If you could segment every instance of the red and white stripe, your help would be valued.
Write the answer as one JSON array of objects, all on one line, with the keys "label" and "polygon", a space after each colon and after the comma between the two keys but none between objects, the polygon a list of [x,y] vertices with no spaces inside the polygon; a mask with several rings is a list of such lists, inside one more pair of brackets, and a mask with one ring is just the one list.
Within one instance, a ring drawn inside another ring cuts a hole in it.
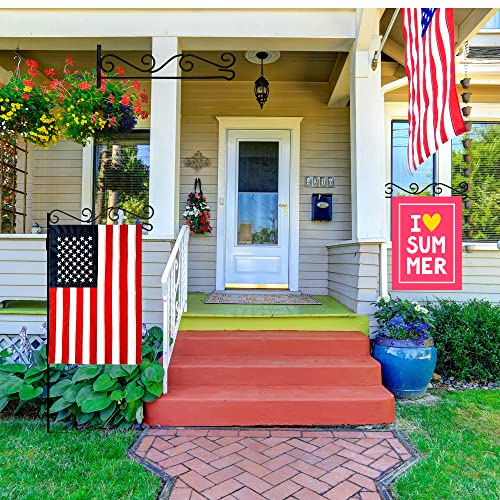
[{"label": "red and white stripe", "polygon": [[421,9],[417,8],[402,9],[403,33],[405,41],[405,56],[409,93],[409,107],[408,111],[409,133],[408,160],[410,169],[417,170],[418,166],[435,153],[440,145],[465,132],[467,129],[462,116],[456,90],[455,75],[455,54],[453,9],[438,8],[435,13],[425,35],[421,37]]},{"label": "red and white stripe", "polygon": [[50,288],[50,322],[49,363],[86,364],[140,364],[142,344],[142,288],[141,277],[142,255],[142,225],[98,225],[98,275],[96,288]]}]

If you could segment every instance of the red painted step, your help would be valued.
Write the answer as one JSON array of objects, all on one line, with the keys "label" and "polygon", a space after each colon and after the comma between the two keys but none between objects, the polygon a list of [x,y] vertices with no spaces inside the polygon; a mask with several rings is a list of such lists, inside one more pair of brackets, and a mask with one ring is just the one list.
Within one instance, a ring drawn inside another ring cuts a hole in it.
[{"label": "red painted step", "polygon": [[173,386],[168,394],[149,404],[147,410],[147,425],[195,426],[244,426],[267,425],[317,425],[368,424],[394,422],[394,396],[381,386],[361,387],[346,386],[318,387],[246,387],[232,386],[206,387],[185,387]]},{"label": "red painted step", "polygon": [[394,398],[381,384],[380,364],[369,355],[369,339],[361,332],[276,332],[219,331],[215,332],[181,332],[178,337],[169,371],[169,393],[146,405],[146,423],[150,425],[205,426],[374,424],[394,422]]},{"label": "red painted step", "polygon": [[230,382],[231,385],[246,386],[296,386],[365,385],[381,385],[381,373],[380,364],[369,356],[268,356],[185,356],[179,355],[174,351],[169,371],[169,383],[175,386],[215,386]]},{"label": "red painted step", "polygon": [[369,338],[362,333],[353,331],[339,332],[261,331],[208,331],[204,332],[196,331],[182,331],[178,337],[174,351],[178,355],[203,356],[216,356],[220,355],[231,356],[274,354],[285,356],[353,356],[370,354]]}]

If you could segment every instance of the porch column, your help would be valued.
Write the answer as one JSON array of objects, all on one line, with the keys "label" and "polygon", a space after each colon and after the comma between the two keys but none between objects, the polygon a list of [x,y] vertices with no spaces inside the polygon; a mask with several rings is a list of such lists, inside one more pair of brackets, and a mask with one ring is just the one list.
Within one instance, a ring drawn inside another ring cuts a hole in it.
[{"label": "porch column", "polygon": [[[155,209],[155,214],[152,220],[153,228],[152,235],[163,239],[174,239],[177,235],[179,217],[178,186],[180,155],[180,138],[181,84],[180,80],[152,80],[151,91],[150,172],[149,203]],[[178,37],[152,37],[152,53],[158,66],[168,59],[181,52]],[[154,76],[175,76],[180,74],[177,61],[173,61]]]},{"label": "porch column", "polygon": [[385,187],[385,146],[384,123],[384,98],[381,86],[381,62],[375,71],[370,67],[374,52],[380,45],[379,27],[380,11],[376,9],[357,9],[357,37],[351,52],[350,99],[351,164],[352,218],[352,240],[357,241],[384,241],[386,234],[386,202],[384,193]]}]

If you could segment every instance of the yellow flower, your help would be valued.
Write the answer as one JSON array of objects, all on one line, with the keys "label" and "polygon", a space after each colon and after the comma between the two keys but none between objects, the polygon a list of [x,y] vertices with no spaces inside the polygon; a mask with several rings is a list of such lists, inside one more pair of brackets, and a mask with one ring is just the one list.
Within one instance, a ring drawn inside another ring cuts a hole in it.
[{"label": "yellow flower", "polygon": [[12,116],[13,114],[12,110],[11,112],[10,110],[8,113],[7,111],[7,116]]},{"label": "yellow flower", "polygon": [[3,111],[5,111],[6,108],[4,106],[0,106],[0,110]]},{"label": "yellow flower", "polygon": [[11,101],[7,98],[6,97],[5,102],[9,102]]},{"label": "yellow flower", "polygon": [[28,92],[28,93],[32,91],[32,87],[28,86],[24,86],[24,92]]},{"label": "yellow flower", "polygon": [[70,125],[70,123],[66,123],[66,127],[69,127]]}]

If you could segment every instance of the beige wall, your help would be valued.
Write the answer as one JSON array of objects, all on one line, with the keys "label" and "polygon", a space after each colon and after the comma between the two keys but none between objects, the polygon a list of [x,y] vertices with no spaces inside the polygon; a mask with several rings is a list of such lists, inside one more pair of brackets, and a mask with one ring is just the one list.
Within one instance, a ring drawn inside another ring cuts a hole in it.
[{"label": "beige wall", "polygon": [[[28,163],[29,177],[31,177],[31,203],[32,209],[31,218],[32,222],[38,222],[42,227],[46,227],[46,212],[56,209],[64,211],[77,217],[81,217],[82,167],[82,146],[71,142],[61,141],[47,149],[30,148]],[[61,223],[70,223],[71,219],[61,215]],[[30,232],[31,223],[26,231]]]},{"label": "beige wall", "polygon": [[[199,150],[211,160],[211,167],[201,171],[204,193],[212,210],[212,223],[214,230],[211,235],[193,235],[190,242],[189,283],[190,291],[211,291],[215,289],[216,268],[217,198],[218,124],[215,116],[300,116],[304,118],[301,124],[301,143],[300,166],[301,186],[305,175],[334,175],[335,189],[313,189],[300,186],[300,200],[291,200],[291,203],[300,203],[300,245],[299,288],[306,292],[326,295],[328,288],[328,254],[326,246],[336,240],[350,239],[351,235],[350,158],[349,109],[332,109],[327,107],[329,92],[328,83],[272,82],[269,100],[261,112],[253,94],[253,82],[191,82],[183,81],[182,89],[181,163]],[[314,223],[310,221],[310,195],[314,192],[333,192],[333,221],[329,223]],[[195,172],[191,169],[182,166],[180,180],[180,212],[184,212],[186,195],[192,190]]]},{"label": "beige wall", "polygon": [[461,291],[407,292],[392,292],[391,287],[392,265],[391,261],[392,255],[392,250],[388,249],[388,268],[389,290],[392,295],[421,301],[426,299],[433,300],[437,297],[443,298],[449,297],[459,301],[464,301],[473,298],[486,299],[492,302],[500,302],[500,251],[496,250],[482,251],[476,251],[469,253],[464,251],[462,255],[463,279],[463,288]]},{"label": "beige wall", "polygon": [[374,307],[372,303],[376,301],[379,294],[380,282],[380,243],[350,243],[348,244],[332,245],[328,246],[329,263],[328,268],[328,290],[329,294],[358,314],[365,315],[370,315],[370,325],[373,329],[376,325],[373,315]]},{"label": "beige wall", "polygon": [[[37,236],[25,235],[27,237],[0,235],[0,300],[46,300],[46,261],[45,240],[44,236]],[[143,264],[142,268],[143,278],[143,322],[149,325],[162,324],[163,307],[160,280],[171,250],[170,241],[148,239],[143,239]],[[0,333],[9,333],[9,327],[5,325],[5,318],[0,315]]]}]

